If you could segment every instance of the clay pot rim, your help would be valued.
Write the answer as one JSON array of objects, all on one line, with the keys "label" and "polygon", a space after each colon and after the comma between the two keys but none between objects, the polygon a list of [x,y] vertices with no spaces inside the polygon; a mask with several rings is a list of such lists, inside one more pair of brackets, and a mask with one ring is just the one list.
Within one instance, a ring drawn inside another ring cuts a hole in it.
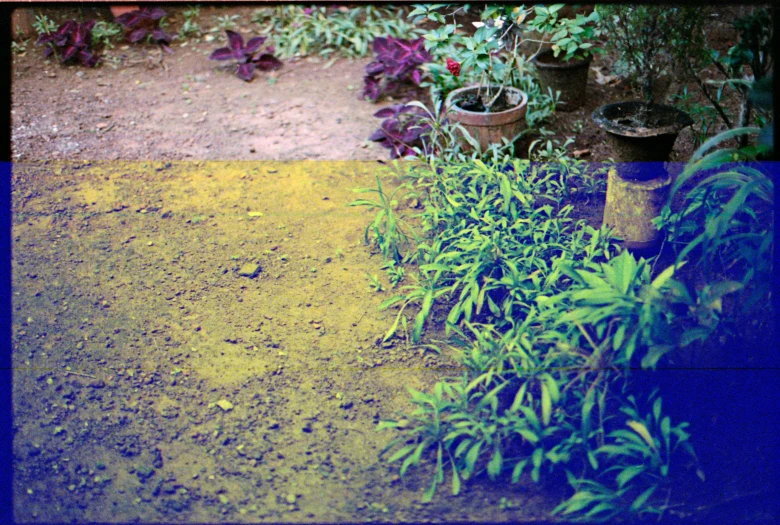
[{"label": "clay pot rim", "polygon": [[524,92],[517,88],[505,86],[504,90],[518,94],[520,97],[520,102],[514,107],[504,111],[492,113],[476,112],[466,110],[457,106],[455,102],[460,96],[470,92],[478,90],[479,86],[473,85],[456,89],[450,92],[446,99],[445,103],[449,112],[458,114],[460,122],[467,125],[478,126],[491,126],[502,125],[515,122],[524,117],[527,109],[528,95]]},{"label": "clay pot rim", "polygon": [[[645,105],[645,102],[635,100],[619,102],[602,106],[596,109],[592,114],[592,118],[596,124],[607,132],[616,135],[633,138],[644,138],[672,134],[678,134],[684,128],[693,124],[691,117],[686,113],[672,106],[660,104],[651,104],[649,108],[673,113],[675,117],[675,123],[663,126],[639,128],[618,124],[613,121],[621,112],[626,115],[631,115],[641,106]],[[614,115],[609,118],[609,114]]]},{"label": "clay pot rim", "polygon": [[593,59],[594,58],[592,54],[584,58],[574,58],[568,61],[563,61],[559,58],[552,57],[552,61],[548,62],[543,62],[539,60],[541,57],[552,56],[554,51],[551,49],[546,49],[535,54],[531,59],[535,66],[541,69],[560,70],[578,69],[584,66],[589,66]]}]

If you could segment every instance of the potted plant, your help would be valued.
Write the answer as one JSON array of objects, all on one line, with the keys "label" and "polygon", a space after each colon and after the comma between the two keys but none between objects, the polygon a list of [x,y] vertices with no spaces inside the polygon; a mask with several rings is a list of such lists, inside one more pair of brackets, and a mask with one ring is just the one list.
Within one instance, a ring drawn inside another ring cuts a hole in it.
[{"label": "potted plant", "polygon": [[[687,114],[671,106],[654,103],[658,93],[659,81],[663,72],[671,70],[672,60],[668,47],[682,28],[679,22],[679,8],[649,5],[610,5],[598,5],[598,10],[602,33],[608,36],[607,49],[617,52],[619,62],[632,82],[640,87],[643,100],[619,102],[597,108],[592,115],[596,124],[607,132],[608,139],[611,143],[615,159],[621,162],[646,161],[664,161],[668,159],[679,132],[693,123]],[[652,176],[645,171],[636,174],[640,179]]]},{"label": "potted plant", "polygon": [[617,52],[618,58],[630,80],[641,89],[643,100],[626,101],[603,106],[594,111],[593,118],[597,125],[606,131],[616,160],[623,164],[609,171],[603,221],[623,243],[625,247],[648,254],[657,250],[662,237],[652,222],[658,216],[667,197],[672,178],[662,164],[668,159],[679,132],[694,122],[687,114],[671,106],[654,103],[661,73],[673,69],[670,47],[679,37],[685,26],[678,8],[649,5],[602,5],[598,7],[603,33],[609,36],[607,47]]},{"label": "potted plant", "polygon": [[465,34],[464,28],[455,19],[454,12],[452,23],[447,24],[443,15],[437,12],[441,5],[424,5],[415,9],[409,16],[421,15],[442,25],[425,35],[426,49],[436,56],[446,56],[447,71],[455,77],[460,77],[462,72],[461,86],[451,90],[445,100],[448,119],[466,130],[468,137],[462,134],[460,144],[466,151],[477,146],[483,151],[493,144],[502,144],[505,138],[514,143],[526,130],[527,93],[508,84],[514,67],[523,62],[516,51],[522,35],[514,21],[503,16],[505,7],[486,7],[481,16],[482,22],[473,23],[478,29],[471,35]]},{"label": "potted plant", "polygon": [[549,88],[554,92],[560,92],[557,108],[564,111],[576,110],[584,104],[588,74],[594,54],[601,49],[594,47],[593,40],[598,36],[597,25],[599,13],[595,10],[586,15],[572,11],[567,17],[562,16],[565,4],[557,4],[548,7],[541,5],[534,6],[533,12],[536,16],[526,24],[527,29],[540,33],[547,36],[546,45],[541,47],[532,59],[540,83],[544,89]]}]

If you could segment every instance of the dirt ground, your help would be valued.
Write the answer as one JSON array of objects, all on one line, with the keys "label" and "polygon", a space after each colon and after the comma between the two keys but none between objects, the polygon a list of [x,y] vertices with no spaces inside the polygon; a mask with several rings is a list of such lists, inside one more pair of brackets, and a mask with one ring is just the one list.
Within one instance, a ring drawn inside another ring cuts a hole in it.
[{"label": "dirt ground", "polygon": [[[155,48],[122,50],[123,65],[87,69],[42,62],[39,47],[14,56],[12,76],[13,223],[14,511],[17,522],[384,522],[543,521],[566,493],[564,484],[508,486],[474,479],[456,499],[446,482],[429,505],[419,503],[430,475],[430,463],[403,478],[377,454],[395,436],[373,430],[378,421],[410,408],[405,388],[426,389],[442,376],[459,374],[450,358],[409,346],[403,338],[378,345],[395,313],[376,308],[392,291],[373,292],[367,274],[383,277],[382,261],[363,244],[363,230],[372,217],[367,209],[346,207],[355,197],[352,188],[373,186],[379,159],[387,159],[387,151],[366,139],[379,124],[372,114],[393,100],[376,105],[360,100],[364,65],[371,59],[287,62],[278,73],[261,73],[248,85],[205,57],[218,45],[188,43],[160,62]],[[611,152],[589,115],[597,106],[626,97],[624,88],[600,82],[592,71],[585,108],[555,115],[548,128],[577,139],[571,150],[589,150],[586,160],[606,160]],[[694,149],[691,131],[682,132],[672,160],[685,160]],[[717,478],[698,492],[701,506],[724,486]],[[754,490],[738,480],[729,483],[729,494]],[[766,464],[766,447],[758,449],[754,473]],[[752,481],[759,496],[766,479],[763,473]],[[598,59],[593,67],[608,76],[609,64]],[[699,434],[721,429],[713,420]]]},{"label": "dirt ground", "polygon": [[[403,479],[376,455],[394,436],[373,431],[377,421],[409,407],[405,386],[424,390],[443,375],[458,374],[446,358],[407,347],[403,340],[377,346],[393,315],[375,308],[388,294],[370,291],[366,274],[382,274],[380,257],[372,257],[361,242],[368,211],[345,206],[355,198],[352,188],[370,186],[375,170],[371,163],[148,163],[15,164],[13,187],[14,422],[14,500],[17,521],[309,521],[526,520],[545,515],[555,504],[555,491],[475,483],[454,500],[444,487],[430,506],[418,503],[426,483],[417,474]],[[238,273],[245,264],[260,264],[259,274],[253,278]],[[501,497],[515,503],[516,509],[499,509]]]},{"label": "dirt ground", "polygon": [[14,69],[13,98],[13,153],[15,161],[46,159],[127,160],[165,159],[172,160],[371,160],[387,157],[384,149],[366,139],[378,124],[372,115],[381,107],[357,100],[362,88],[363,69],[368,60],[340,60],[325,70],[323,62],[313,63],[311,59],[285,63],[279,72],[260,74],[249,85],[205,57],[215,46],[202,45],[201,49],[177,48],[175,54],[164,58],[163,67],[156,64],[157,57],[146,62],[139,52],[131,59],[140,62],[130,67],[89,69],[83,68],[63,68],[51,63],[40,72],[40,57],[33,53],[20,59]]}]

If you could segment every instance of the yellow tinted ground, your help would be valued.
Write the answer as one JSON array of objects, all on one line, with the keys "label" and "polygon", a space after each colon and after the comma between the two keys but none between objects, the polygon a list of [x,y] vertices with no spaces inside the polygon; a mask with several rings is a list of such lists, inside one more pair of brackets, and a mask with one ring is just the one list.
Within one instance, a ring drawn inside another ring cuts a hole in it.
[{"label": "yellow tinted ground", "polygon": [[[530,518],[550,508],[556,499],[542,500],[537,490],[476,484],[460,497],[452,500],[445,485],[429,506],[418,504],[430,478],[411,471],[404,481],[393,477],[397,472],[376,455],[395,436],[373,430],[378,420],[410,408],[404,386],[425,390],[443,375],[457,375],[447,358],[422,353],[398,338],[389,345],[376,344],[393,321],[395,312],[376,309],[392,293],[378,256],[363,244],[363,231],[376,212],[346,205],[358,197],[351,189],[374,186],[378,164],[355,162],[139,162],[16,165],[13,186],[14,399],[15,509],[17,521],[318,521],[513,520]],[[263,270],[254,279],[238,275],[240,267],[258,263]],[[371,291],[366,273],[378,276],[388,291]],[[499,510],[501,496],[518,503],[516,510]]]}]

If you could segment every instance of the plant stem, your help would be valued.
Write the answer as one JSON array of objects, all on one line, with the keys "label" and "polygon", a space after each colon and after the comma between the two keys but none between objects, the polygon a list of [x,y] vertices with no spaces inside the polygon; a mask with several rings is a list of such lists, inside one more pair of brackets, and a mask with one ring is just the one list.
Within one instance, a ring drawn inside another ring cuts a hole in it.
[{"label": "plant stem", "polygon": [[[493,105],[498,99],[507,83],[509,77],[509,73],[504,73],[504,78],[498,92],[494,98],[486,105],[488,112],[490,111]],[[509,63],[508,68],[509,69],[514,66],[517,58],[517,36],[515,36],[515,44],[513,48],[513,52],[512,57]]]},{"label": "plant stem", "polygon": [[[688,61],[686,63],[689,71],[707,99],[708,99],[716,111],[729,129],[733,129],[733,125],[721,106],[712,96],[700,77],[694,69],[692,64]],[[713,60],[716,66],[720,66],[717,61]]]}]

